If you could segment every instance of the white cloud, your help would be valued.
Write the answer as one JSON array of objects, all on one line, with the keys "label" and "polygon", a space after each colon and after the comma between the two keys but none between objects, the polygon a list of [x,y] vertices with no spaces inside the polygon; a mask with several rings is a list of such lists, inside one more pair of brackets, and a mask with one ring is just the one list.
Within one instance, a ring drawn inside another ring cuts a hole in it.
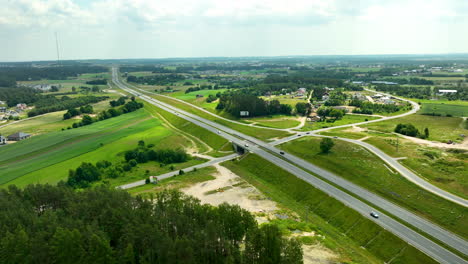
[{"label": "white cloud", "polygon": [[297,54],[351,54],[427,52],[466,52],[467,35],[462,33],[468,27],[468,0],[396,0],[392,1],[378,0],[289,0],[285,1],[259,0],[93,0],[0,0],[0,37],[0,60],[50,59],[55,57],[53,32],[58,30],[64,58],[97,58],[199,56],[280,55]]}]

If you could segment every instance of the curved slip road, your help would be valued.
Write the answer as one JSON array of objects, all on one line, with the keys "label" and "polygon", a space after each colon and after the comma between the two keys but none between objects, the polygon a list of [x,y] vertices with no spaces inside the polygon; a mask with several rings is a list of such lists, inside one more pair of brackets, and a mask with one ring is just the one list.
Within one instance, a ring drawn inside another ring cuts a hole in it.
[{"label": "curved slip road", "polygon": [[462,258],[432,241],[403,224],[384,214],[377,220],[368,215],[370,211],[377,210],[371,206],[298,167],[299,166],[317,174],[360,198],[369,202],[397,217],[464,254],[468,256],[468,242],[456,235],[368,191],[331,173],[292,155],[287,154],[281,158],[271,153],[279,153],[279,149],[262,141],[240,133],[234,130],[179,109],[133,90],[125,86],[117,77],[117,70],[113,68],[113,81],[122,89],[164,110],[175,114],[182,118],[219,135],[241,146],[248,142],[250,151],[286,170],[298,177],[305,180],[313,185],[361,214],[399,237],[441,263],[468,263]]}]

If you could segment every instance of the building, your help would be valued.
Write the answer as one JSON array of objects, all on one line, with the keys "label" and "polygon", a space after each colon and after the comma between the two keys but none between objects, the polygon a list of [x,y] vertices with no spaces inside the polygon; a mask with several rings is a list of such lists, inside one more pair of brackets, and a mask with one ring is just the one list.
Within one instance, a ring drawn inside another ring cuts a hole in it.
[{"label": "building", "polygon": [[29,138],[30,136],[29,134],[21,132],[18,132],[8,136],[8,141],[19,141]]},{"label": "building", "polygon": [[0,113],[5,113],[7,109],[6,107],[0,107]]},{"label": "building", "polygon": [[324,93],[322,96],[322,101],[325,101],[329,100],[330,97],[328,93]]},{"label": "building", "polygon": [[442,90],[438,90],[439,95],[440,94],[444,94],[457,93],[457,90],[448,90],[440,89]]},{"label": "building", "polygon": [[20,110],[26,110],[27,106],[27,105],[23,103],[20,103],[16,105],[16,108]]},{"label": "building", "polygon": [[196,97],[197,98],[201,98],[205,96],[201,94],[197,94]]},{"label": "building", "polygon": [[5,137],[0,135],[0,145],[2,145],[6,144],[6,138]]}]

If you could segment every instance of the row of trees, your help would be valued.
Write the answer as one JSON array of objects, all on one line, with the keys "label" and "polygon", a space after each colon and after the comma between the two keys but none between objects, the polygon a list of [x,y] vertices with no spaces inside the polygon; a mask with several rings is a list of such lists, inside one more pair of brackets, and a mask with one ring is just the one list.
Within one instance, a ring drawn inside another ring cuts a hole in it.
[{"label": "row of trees", "polygon": [[93,85],[107,85],[107,79],[97,79],[95,80],[87,81],[86,84]]},{"label": "row of trees", "polygon": [[431,87],[424,87],[408,86],[392,85],[388,85],[380,84],[375,86],[376,90],[388,93],[394,94],[399,96],[406,97],[421,99],[429,99],[431,98],[433,93]]},{"label": "row of trees", "polygon": [[59,99],[54,96],[47,96],[39,100],[34,103],[36,107],[27,113],[29,117],[30,117],[51,112],[59,111],[67,109],[70,109],[82,106],[99,102],[109,98],[106,96],[98,96],[100,97],[93,96],[89,96],[73,97],[63,96]]},{"label": "row of trees", "polygon": [[68,127],[68,129],[73,128],[77,128],[83,126],[89,125],[93,123],[121,115],[127,113],[135,111],[143,107],[143,103],[136,102],[134,97],[131,98],[133,99],[122,106],[123,107],[117,108],[111,108],[107,110],[105,110],[99,113],[96,118],[94,118],[88,115],[83,116],[81,121],[73,123],[72,127]]},{"label": "row of trees", "polygon": [[154,85],[167,85],[180,81],[185,80],[185,79],[184,75],[176,74],[157,74],[159,75],[142,76],[138,77],[136,76],[130,75],[127,77],[127,81],[130,82],[145,84]]},{"label": "row of trees", "polygon": [[79,108],[74,108],[70,109],[63,115],[63,119],[66,120],[79,115],[84,114],[92,114],[94,111],[93,107],[91,105],[87,105]]},{"label": "row of trees", "polygon": [[370,102],[365,102],[356,100],[352,100],[349,105],[357,106],[358,108],[353,109],[352,113],[364,114],[385,113],[392,113],[400,111],[403,107],[395,104],[378,104]]},{"label": "row of trees", "polygon": [[0,190],[0,218],[3,222],[0,226],[0,263],[65,263],[69,264],[106,263],[156,263],[240,263],[266,263],[291,264],[302,263],[302,252],[300,244],[297,240],[284,238],[276,226],[268,225],[258,226],[253,215],[238,206],[223,204],[216,207],[205,204],[194,198],[175,191],[167,191],[157,194],[150,200],[134,197],[125,191],[103,186],[77,192],[61,183],[57,186],[45,185],[30,185],[22,189],[13,186]]}]

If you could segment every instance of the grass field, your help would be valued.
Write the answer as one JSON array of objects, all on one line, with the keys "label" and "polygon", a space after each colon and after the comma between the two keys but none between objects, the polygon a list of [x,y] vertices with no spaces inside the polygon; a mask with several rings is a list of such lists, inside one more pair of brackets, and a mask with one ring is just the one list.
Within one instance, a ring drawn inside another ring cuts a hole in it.
[{"label": "grass field", "polygon": [[400,175],[388,169],[380,159],[362,147],[351,143],[338,140],[335,140],[335,145],[329,154],[322,154],[319,147],[321,139],[319,138],[308,137],[285,143],[279,147],[288,152],[336,174],[383,197],[412,211],[464,237],[468,237],[468,223],[466,214],[468,210],[461,206],[454,204],[420,188],[407,180]]},{"label": "grass field", "polygon": [[468,200],[468,177],[465,176],[468,169],[468,151],[458,151],[428,147],[416,144],[408,140],[403,139],[399,139],[398,152],[396,148],[396,139],[389,137],[370,137],[364,141],[377,147],[392,157],[407,157],[400,162],[418,175],[429,181],[433,184],[439,187],[462,197]]},{"label": "grass field", "polygon": [[464,134],[468,134],[468,130],[463,128],[462,127],[462,119],[457,117],[446,117],[432,116],[413,114],[405,117],[368,124],[361,126],[374,130],[385,132],[393,132],[397,124],[402,123],[412,123],[421,133],[427,127],[429,130],[429,136],[428,140],[435,141],[446,142],[449,140],[459,142],[464,139],[459,135]]},{"label": "grass field", "polygon": [[148,197],[152,194],[168,189],[182,189],[197,183],[212,180],[216,178],[211,175],[217,172],[215,167],[210,166],[210,167],[201,168],[196,171],[192,171],[184,174],[169,178],[159,181],[157,185],[149,184],[133,188],[128,190],[132,195],[140,195],[144,197]]},{"label": "grass field", "polygon": [[[138,140],[142,139],[146,142],[155,144],[155,147],[173,148],[190,146],[190,142],[185,138],[162,126],[160,121],[151,117],[145,110],[141,109],[135,112],[95,123],[91,125],[75,129],[49,133],[31,138],[2,148],[2,154],[0,158],[0,182],[3,186],[11,184],[22,186],[32,183],[54,183],[67,178],[69,169],[77,167],[82,161],[95,162],[101,160],[117,161],[123,158],[117,155],[125,150],[134,148]],[[160,168],[154,164],[141,164],[142,171],[148,169],[153,173],[166,172],[170,169],[166,167]],[[141,180],[141,174],[137,169],[132,176]],[[202,161],[192,160],[186,163],[190,166]],[[115,180],[115,182],[124,182],[133,178]]]},{"label": "grass field", "polygon": [[421,109],[419,112],[420,114],[425,113],[431,113],[440,114],[444,116],[449,115],[451,115],[457,117],[467,117],[468,115],[468,105],[444,104],[436,103],[424,103],[421,105]]},{"label": "grass field", "polygon": [[435,263],[434,261],[419,251],[342,204],[324,193],[280,168],[253,154],[249,154],[248,156],[239,161],[229,161],[222,164],[253,185],[271,199],[277,202],[282,206],[295,211],[304,220],[313,224],[316,233],[325,236],[321,243],[340,255],[339,263],[376,263],[389,262],[402,264],[413,263]]},{"label": "grass field", "polygon": [[354,123],[365,122],[366,120],[370,120],[381,119],[378,117],[373,116],[357,115],[352,115],[346,114],[343,118],[332,123],[324,122],[306,122],[306,124],[298,131],[307,131],[336,126],[345,125]]},{"label": "grass field", "polygon": [[[154,116],[161,115],[165,120],[178,129],[198,139],[199,143],[202,141],[207,145],[215,151],[208,153],[214,156],[222,156],[227,154],[225,153],[219,153],[220,150],[225,150],[225,146],[229,145],[228,141],[220,136],[209,131],[175,115],[166,111],[160,109],[155,106],[145,103],[145,108]],[[206,146],[204,149],[204,144],[199,144],[199,149],[201,149],[201,152],[207,151]]]}]

